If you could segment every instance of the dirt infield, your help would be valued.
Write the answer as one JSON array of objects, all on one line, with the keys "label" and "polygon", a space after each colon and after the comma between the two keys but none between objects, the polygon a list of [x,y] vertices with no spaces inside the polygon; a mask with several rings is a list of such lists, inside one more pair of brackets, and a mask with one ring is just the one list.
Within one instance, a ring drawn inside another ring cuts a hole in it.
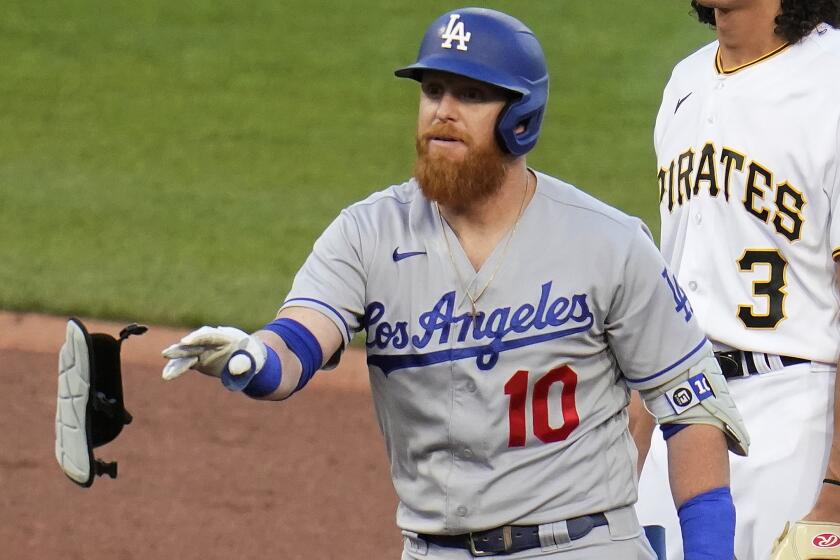
[{"label": "dirt infield", "polygon": [[[119,461],[119,479],[98,478],[91,489],[82,489],[65,477],[54,458],[54,424],[58,350],[63,340],[66,319],[0,312],[0,360],[4,394],[0,417],[0,559],[78,560],[192,559],[365,560],[398,558],[402,540],[393,522],[396,503],[381,436],[375,422],[362,352],[348,351],[339,370],[319,373],[305,391],[284,403],[259,403],[224,390],[215,381],[197,374],[166,382],[162,381],[160,350],[183,335],[182,331],[158,328],[124,343],[123,360],[126,406],[135,418],[116,441],[97,449],[97,457]],[[116,335],[124,325],[85,320],[90,330]]]}]

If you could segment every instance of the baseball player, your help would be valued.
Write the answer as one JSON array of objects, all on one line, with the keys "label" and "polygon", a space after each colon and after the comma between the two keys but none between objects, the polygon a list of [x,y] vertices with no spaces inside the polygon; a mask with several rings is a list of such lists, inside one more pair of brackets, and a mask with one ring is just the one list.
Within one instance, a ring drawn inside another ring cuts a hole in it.
[{"label": "baseball player", "polygon": [[684,519],[683,535],[694,553],[721,560],[732,558],[734,511],[728,487],[728,448],[746,454],[748,438],[718,365],[683,293],[640,221],[602,204],[570,185],[526,167],[525,155],[537,143],[548,94],[548,76],[542,50],[534,34],[518,20],[494,10],[467,8],[443,14],[426,31],[415,63],[396,71],[396,76],[418,80],[420,87],[414,177],[346,208],[319,238],[274,321],[252,336],[231,327],[202,327],[166,350],[165,378],[174,378],[190,368],[219,377],[225,386],[259,399],[283,399],[304,387],[318,368],[334,366],[356,332],[364,331],[372,392],[399,502],[397,522],[405,537],[402,560],[459,559],[496,555],[512,558],[650,560],[654,557],[636,518],[636,452],[627,428],[628,386],[638,389],[667,430],[687,426],[671,451],[678,467],[670,480]]},{"label": "baseball player", "polygon": [[[737,510],[736,555],[739,560],[767,560],[775,538],[789,522],[810,521],[785,531],[775,558],[840,558],[840,526],[817,523],[840,521],[840,450],[835,442],[840,432],[834,430],[835,372],[840,343],[838,292],[833,282],[840,245],[840,32],[836,28],[840,15],[837,0],[701,0],[692,4],[701,21],[715,26],[718,39],[678,63],[664,92],[655,128],[663,254],[689,298],[700,323],[713,344],[735,400],[753,439],[749,457],[735,457],[732,463],[732,491]],[[639,509],[642,522],[666,525],[669,560],[683,558],[678,521],[667,484],[668,459],[664,437],[656,433],[642,472]],[[637,425],[641,452],[647,447],[644,422]],[[798,534],[807,545],[794,554]]]}]

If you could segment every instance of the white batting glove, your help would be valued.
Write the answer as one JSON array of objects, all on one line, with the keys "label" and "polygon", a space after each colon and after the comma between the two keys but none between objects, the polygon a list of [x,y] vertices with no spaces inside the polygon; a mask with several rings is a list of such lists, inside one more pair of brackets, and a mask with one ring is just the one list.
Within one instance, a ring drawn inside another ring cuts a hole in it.
[{"label": "white batting glove", "polygon": [[[252,374],[262,369],[266,359],[267,351],[264,342],[234,327],[214,327],[204,326],[182,338],[180,342],[163,350],[162,355],[169,360],[163,370],[162,377],[166,380],[174,379],[190,369],[215,377],[221,377],[226,364],[231,375]],[[242,351],[235,356],[231,357],[236,351]]]}]

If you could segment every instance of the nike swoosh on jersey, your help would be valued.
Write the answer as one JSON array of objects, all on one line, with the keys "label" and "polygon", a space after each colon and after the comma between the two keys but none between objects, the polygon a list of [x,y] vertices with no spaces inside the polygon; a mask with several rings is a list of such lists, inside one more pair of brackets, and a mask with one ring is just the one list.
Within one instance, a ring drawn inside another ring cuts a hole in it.
[{"label": "nike swoosh on jersey", "polygon": [[397,247],[394,251],[392,256],[395,263],[396,262],[413,256],[424,255],[428,253],[425,251],[418,251],[399,253]]},{"label": "nike swoosh on jersey", "polygon": [[674,115],[678,111],[683,102],[687,99],[692,95],[693,91],[690,93],[678,100],[674,111]]}]

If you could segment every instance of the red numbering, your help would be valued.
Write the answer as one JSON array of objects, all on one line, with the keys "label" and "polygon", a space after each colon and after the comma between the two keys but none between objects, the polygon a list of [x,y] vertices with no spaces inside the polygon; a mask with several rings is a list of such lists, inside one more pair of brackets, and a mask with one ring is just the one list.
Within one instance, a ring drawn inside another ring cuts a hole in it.
[{"label": "red numbering", "polygon": [[840,538],[837,534],[831,533],[824,533],[815,536],[812,541],[813,546],[820,548],[834,548],[840,545]]},{"label": "red numbering", "polygon": [[506,395],[510,395],[509,412],[509,447],[517,447],[525,445],[526,433],[526,402],[528,386],[528,378],[529,372],[525,370],[519,370],[508,381],[504,387]]},{"label": "red numbering", "polygon": [[[539,378],[534,385],[532,400],[533,428],[534,434],[541,442],[548,443],[565,440],[579,424],[579,417],[575,403],[575,392],[577,381],[577,374],[569,367],[564,365],[550,371]],[[504,386],[505,394],[510,396],[509,411],[509,447],[520,447],[526,445],[526,407],[529,385],[528,381],[530,372],[521,369],[515,373]],[[558,382],[562,383],[560,403],[564,423],[559,427],[551,427],[549,420],[549,404],[548,399],[550,387]]]}]

